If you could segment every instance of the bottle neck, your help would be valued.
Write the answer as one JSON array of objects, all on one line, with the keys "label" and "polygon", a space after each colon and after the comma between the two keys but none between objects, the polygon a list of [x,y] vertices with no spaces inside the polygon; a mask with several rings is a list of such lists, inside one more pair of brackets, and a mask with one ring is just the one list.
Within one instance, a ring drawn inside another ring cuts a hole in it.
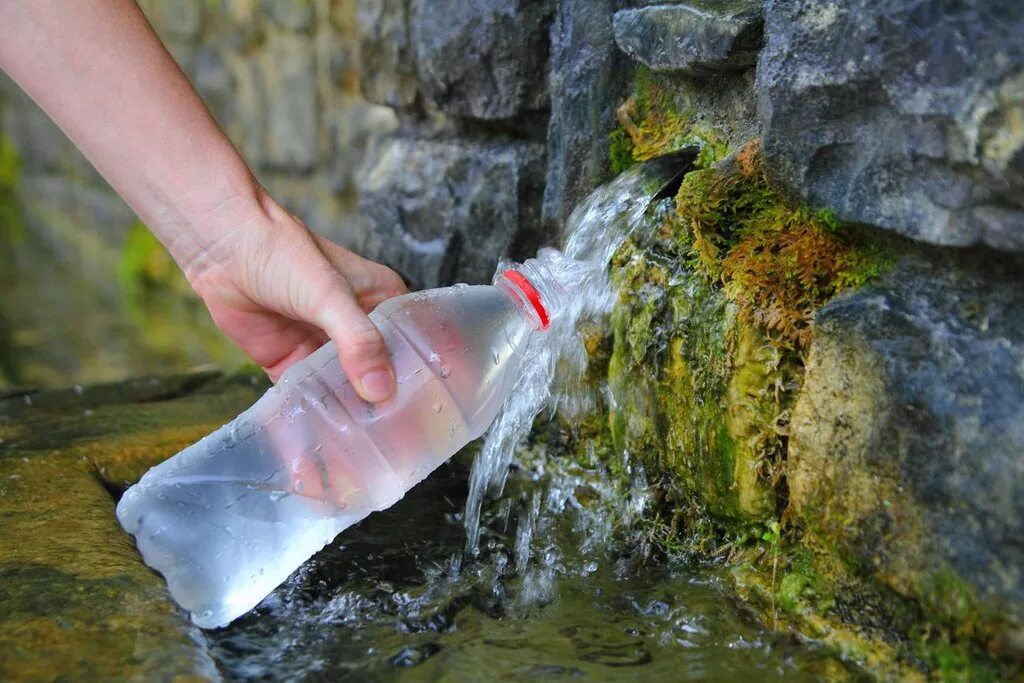
[{"label": "bottle neck", "polygon": [[555,280],[548,267],[537,259],[529,259],[521,264],[512,264],[504,269],[500,269],[494,280],[494,285],[503,289],[514,299],[527,321],[534,330],[544,331],[548,329],[552,320],[557,314],[561,296],[561,287]]}]

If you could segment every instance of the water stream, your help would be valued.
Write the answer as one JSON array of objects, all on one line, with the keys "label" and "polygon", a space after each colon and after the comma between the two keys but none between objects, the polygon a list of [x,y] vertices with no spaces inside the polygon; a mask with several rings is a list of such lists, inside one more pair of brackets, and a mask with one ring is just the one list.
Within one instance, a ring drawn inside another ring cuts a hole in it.
[{"label": "water stream", "polygon": [[579,329],[602,322],[613,302],[607,264],[625,236],[643,222],[650,195],[650,180],[639,172],[627,173],[593,194],[572,216],[564,252],[544,249],[531,267],[547,270],[541,282],[559,281],[563,288],[541,292],[553,312],[549,334],[532,340],[527,364],[514,394],[480,446],[468,448],[388,510],[371,516],[325,548],[252,612],[226,628],[203,634],[222,672],[229,678],[327,680],[470,680],[583,678],[587,680],[855,680],[863,676],[819,648],[764,629],[728,592],[722,570],[681,560],[655,561],[643,546],[643,533],[635,531],[649,508],[647,475],[624,453],[620,466],[629,476],[612,478],[593,452],[571,455],[552,415],[571,416],[593,410],[597,398],[581,382],[587,359]]},{"label": "water stream", "polygon": [[[478,551],[480,507],[486,494],[500,495],[505,476],[517,447],[525,441],[538,414],[547,406],[552,410],[581,411],[590,406],[581,381],[588,360],[580,330],[582,323],[599,319],[611,310],[613,295],[608,277],[608,265],[617,248],[642,219],[649,204],[650,193],[644,191],[651,181],[639,168],[634,168],[591,194],[572,214],[567,225],[568,239],[564,253],[552,248],[541,249],[536,259],[523,263],[523,271],[538,287],[551,315],[551,326],[545,334],[532,336],[526,351],[525,371],[486,437],[481,452],[474,462],[466,508],[467,553],[474,556]],[[507,264],[501,264],[496,272],[503,272]]]}]

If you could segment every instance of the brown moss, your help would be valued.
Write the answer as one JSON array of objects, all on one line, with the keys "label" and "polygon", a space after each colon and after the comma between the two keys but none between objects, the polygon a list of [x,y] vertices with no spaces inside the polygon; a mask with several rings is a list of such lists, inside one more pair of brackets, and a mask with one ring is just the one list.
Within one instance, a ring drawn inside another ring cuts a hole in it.
[{"label": "brown moss", "polygon": [[720,135],[700,123],[698,112],[677,99],[667,79],[642,67],[637,72],[632,93],[616,111],[619,127],[610,133],[609,142],[610,171],[615,175],[636,163],[694,144],[703,147],[695,165],[700,168],[707,167],[727,154],[727,145]]},{"label": "brown moss", "polygon": [[812,338],[811,323],[817,310],[845,289],[860,286],[879,274],[888,264],[880,252],[847,236],[828,212],[813,212],[805,207],[789,205],[769,186],[763,175],[759,141],[744,146],[731,163],[688,175],[677,196],[677,212],[689,230],[691,262],[707,276],[721,283],[738,308],[739,319],[761,327],[777,346],[799,350],[807,348]]}]

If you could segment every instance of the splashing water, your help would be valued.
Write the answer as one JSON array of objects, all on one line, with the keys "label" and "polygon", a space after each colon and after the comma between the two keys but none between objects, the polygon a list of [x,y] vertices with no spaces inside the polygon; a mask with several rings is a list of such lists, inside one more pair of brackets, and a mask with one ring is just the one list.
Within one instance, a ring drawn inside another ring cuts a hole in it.
[{"label": "splashing water", "polygon": [[657,214],[647,213],[650,180],[638,169],[599,189],[570,217],[564,253],[548,248],[520,267],[548,304],[552,318],[547,334],[531,336],[517,385],[474,459],[467,492],[466,463],[458,457],[410,491],[405,499],[352,528],[314,558],[251,613],[225,629],[204,634],[220,669],[235,678],[422,680],[578,677],[596,680],[843,680],[848,672],[828,654],[766,631],[733,603],[721,572],[712,567],[647,561],[650,493],[644,470],[628,452],[608,453],[598,443],[587,443],[571,457],[558,457],[559,443],[546,438],[544,423],[533,436],[533,420],[546,409],[570,416],[592,414],[598,399],[581,379],[588,363],[582,334],[605,321],[615,299],[607,270],[613,254],[638,224],[657,225]]},{"label": "splashing water", "polygon": [[[473,464],[465,516],[468,556],[476,556],[479,551],[481,505],[486,495],[500,495],[515,450],[528,436],[537,415],[547,406],[553,411],[560,408],[576,414],[588,403],[578,392],[588,360],[579,328],[581,323],[610,313],[614,298],[608,275],[609,264],[616,250],[642,220],[649,204],[649,179],[639,167],[626,172],[594,192],[574,210],[567,223],[568,238],[564,253],[552,248],[541,249],[536,258],[525,262],[520,269],[538,289],[551,314],[551,324],[546,334],[531,336],[524,357],[524,373],[487,434],[482,449]],[[509,264],[501,263],[496,272],[502,274]]]}]

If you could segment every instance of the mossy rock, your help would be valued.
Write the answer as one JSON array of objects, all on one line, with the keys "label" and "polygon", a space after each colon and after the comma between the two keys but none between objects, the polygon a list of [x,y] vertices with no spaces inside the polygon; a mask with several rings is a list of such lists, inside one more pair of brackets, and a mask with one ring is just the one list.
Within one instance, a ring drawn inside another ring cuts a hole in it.
[{"label": "mossy rock", "polygon": [[[756,142],[728,159],[685,176],[674,206],[660,206],[617,254],[612,276],[620,294],[612,316],[613,346],[608,357],[610,470],[619,452],[644,466],[662,521],[648,525],[661,547],[730,562],[738,589],[769,621],[823,641],[879,674],[913,679],[992,680],[1019,675],[1024,643],[1019,616],[1018,545],[998,541],[1015,536],[1019,491],[1020,415],[1021,324],[1018,259],[922,255],[912,246],[881,241],[835,221],[830,212],[813,212],[778,195],[765,179]],[[975,444],[973,454],[956,456],[958,442]],[[979,357],[979,367],[964,367],[956,358]],[[955,456],[976,463],[966,471],[949,459]]]},{"label": "mossy rock", "polygon": [[163,379],[153,378],[74,391],[12,392],[0,405],[0,680],[122,680],[126,679],[203,680],[216,677],[216,670],[187,617],[170,602],[163,581],[143,565],[129,536],[122,531],[114,516],[115,494],[149,468],[235,416],[263,392],[266,383],[244,375],[232,379],[211,373]]}]

